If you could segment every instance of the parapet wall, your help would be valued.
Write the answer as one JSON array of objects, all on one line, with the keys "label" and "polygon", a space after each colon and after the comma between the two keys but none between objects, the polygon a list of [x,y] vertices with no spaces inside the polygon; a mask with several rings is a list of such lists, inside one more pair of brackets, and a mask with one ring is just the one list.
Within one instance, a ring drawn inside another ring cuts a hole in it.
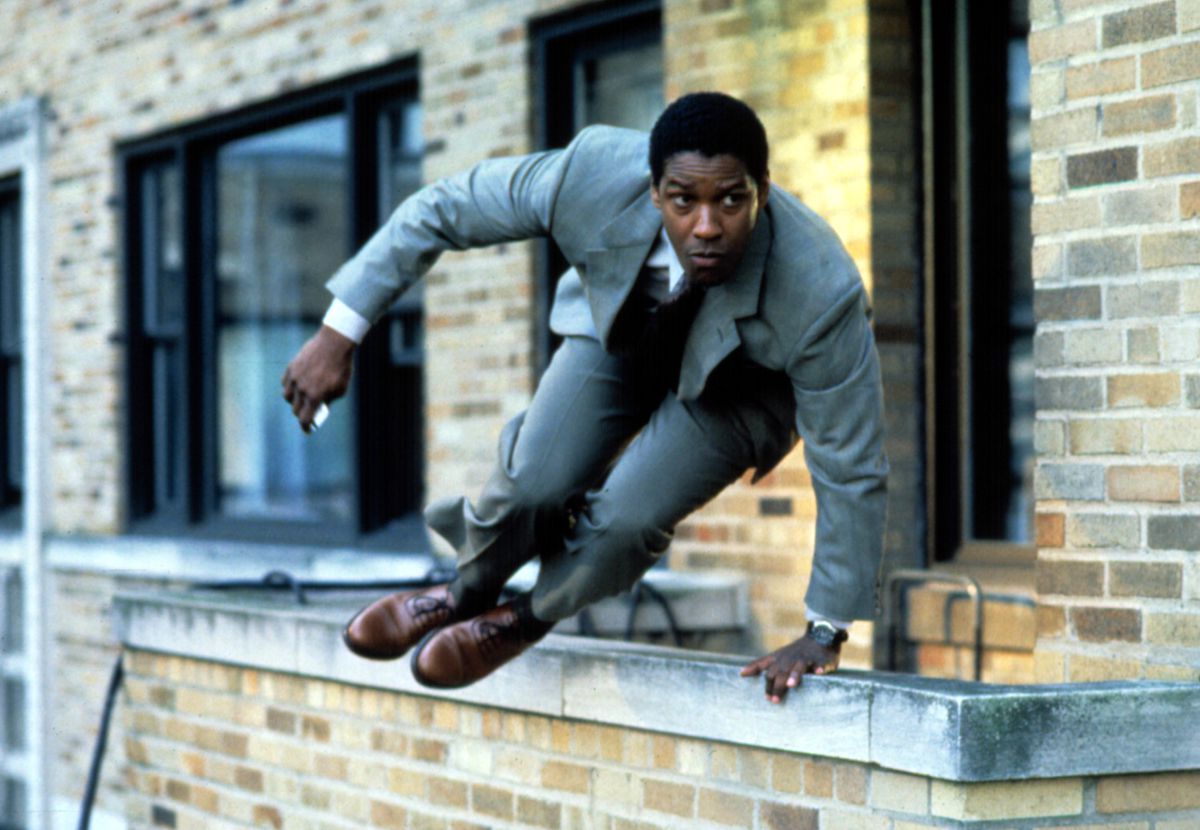
[{"label": "parapet wall", "polygon": [[739,659],[552,635],[531,653],[477,686],[454,694],[417,687],[404,663],[363,662],[344,651],[337,640],[346,608],[335,603],[298,609],[280,602],[189,594],[121,597],[116,610],[129,671],[124,705],[130,790],[127,812],[131,825],[187,828],[266,827],[507,828],[893,828],[999,826],[1021,830],[1062,826],[1183,828],[1200,826],[1200,726],[1189,715],[1200,702],[1200,689],[1191,684],[1128,682],[1047,687],[988,686],[862,671],[811,679],[781,707],[765,703],[757,683],[737,677]]}]

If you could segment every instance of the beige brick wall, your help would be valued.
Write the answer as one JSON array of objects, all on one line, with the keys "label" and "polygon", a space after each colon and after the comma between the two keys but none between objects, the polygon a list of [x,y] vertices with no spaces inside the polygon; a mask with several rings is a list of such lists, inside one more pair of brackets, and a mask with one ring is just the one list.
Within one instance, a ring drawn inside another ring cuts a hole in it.
[{"label": "beige brick wall", "polygon": [[[771,178],[798,196],[830,222],[849,250],[873,293],[888,404],[887,449],[893,467],[887,547],[889,562],[911,564],[918,542],[918,425],[912,403],[918,367],[912,136],[907,84],[912,67],[904,5],[900,0],[791,2],[787,0],[676,0],[665,5],[668,98],[694,90],[718,88],[743,97],[757,109],[772,140]],[[763,646],[771,649],[798,637],[804,626],[802,601],[811,564],[816,502],[799,448],[772,474],[751,489],[747,480],[730,489],[681,527],[674,565],[694,569],[733,569],[752,575],[752,606]],[[870,663],[870,626],[859,624],[845,651],[847,665]]]},{"label": "beige brick wall", "polygon": [[924,827],[1002,826],[1015,830],[1069,826],[1124,828],[1186,827],[1200,819],[1200,772],[1114,777],[1078,777],[1017,782],[957,783],[814,757],[428,699],[139,651],[130,654],[125,711],[128,792],[127,811],[133,827],[217,828],[253,826],[301,828],[368,826],[383,828],[606,828],[613,830],[690,827],[813,830],[820,828],[890,830]]},{"label": "beige brick wall", "polygon": [[[50,8],[31,0],[12,0],[5,12],[14,32],[0,56],[0,102],[29,94],[46,95],[52,114],[48,160],[53,233],[49,236],[51,511],[56,531],[112,534],[124,528],[122,294],[120,211],[112,206],[117,180],[115,145],[405,57],[419,56],[426,134],[433,144],[424,166],[427,179],[454,172],[483,157],[533,150],[528,21],[579,3],[568,0],[490,0],[486,2],[405,0],[300,4],[134,1],[114,15],[108,3],[79,1]],[[872,210],[896,209],[906,196],[895,188],[892,208],[881,203],[888,172],[911,166],[903,148],[872,149],[887,118],[871,116],[871,78],[905,70],[906,59],[895,46],[907,37],[897,2],[746,0],[665,0],[667,95],[716,87],[744,96],[761,111],[773,143],[772,175],[832,221],[871,285],[876,273],[889,290],[883,314],[911,328],[912,262],[894,258],[872,222]],[[522,244],[444,257],[428,279],[428,496],[475,491],[490,470],[500,425],[525,406],[532,389],[533,246]],[[749,573],[765,646],[795,638],[803,626],[800,604],[810,563],[815,502],[799,452],[754,491],[736,486],[682,532],[676,565],[697,569],[732,568]],[[889,447],[903,482],[915,480],[916,425],[895,415],[889,423]],[[905,341],[883,356],[896,400],[903,401],[915,379],[915,347]],[[911,549],[911,504],[893,524],[892,547]],[[898,87],[875,93],[876,103],[903,108]],[[867,48],[874,13],[882,23],[877,51]],[[849,654],[865,657],[866,627],[861,627]]]},{"label": "beige brick wall", "polygon": [[1046,681],[1133,677],[1197,679],[1200,674],[1200,578],[1196,563],[1200,525],[1194,479],[1198,427],[1200,344],[1195,268],[1200,262],[1200,234],[1194,202],[1200,163],[1196,81],[1200,76],[1200,26],[1194,3],[1182,1],[1126,4],[1032,3],[1035,281],[1037,290],[1038,460],[1037,478],[1040,611],[1037,678]]}]

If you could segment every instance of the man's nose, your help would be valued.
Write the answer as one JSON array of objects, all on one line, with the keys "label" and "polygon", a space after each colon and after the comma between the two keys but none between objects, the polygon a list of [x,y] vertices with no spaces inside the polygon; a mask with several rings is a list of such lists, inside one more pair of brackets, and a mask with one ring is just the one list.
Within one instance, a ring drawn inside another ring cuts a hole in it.
[{"label": "man's nose", "polygon": [[701,206],[693,230],[693,235],[701,239],[712,239],[719,238],[722,233],[721,225],[714,209],[706,206]]}]

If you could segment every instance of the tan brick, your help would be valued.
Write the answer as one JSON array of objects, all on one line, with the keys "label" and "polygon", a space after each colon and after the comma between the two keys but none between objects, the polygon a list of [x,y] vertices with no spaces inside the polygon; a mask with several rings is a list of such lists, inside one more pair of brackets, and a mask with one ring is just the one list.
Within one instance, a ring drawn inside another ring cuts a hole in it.
[{"label": "tan brick", "polygon": [[1114,561],[1109,564],[1109,594],[1115,597],[1177,598],[1182,596],[1183,573],[1181,564],[1166,562]]},{"label": "tan brick", "polygon": [[1200,173],[1200,137],[1186,137],[1158,144],[1145,146],[1143,157],[1143,170],[1146,177],[1168,176],[1191,173]]},{"label": "tan brick", "polygon": [[1110,103],[1102,105],[1102,133],[1106,136],[1120,136],[1165,130],[1176,126],[1176,100],[1174,94],[1165,94],[1124,101]]},{"label": "tan brick", "polygon": [[1060,636],[1066,632],[1066,613],[1064,607],[1040,603],[1036,609],[1037,631],[1039,637],[1055,637]]},{"label": "tan brick", "polygon": [[557,761],[549,761],[542,767],[542,785],[547,788],[579,793],[584,793],[588,792],[590,777],[590,771],[588,767],[580,765]]},{"label": "tan brick", "polygon": [[1179,467],[1174,466],[1118,466],[1107,469],[1109,499],[1116,501],[1136,501],[1177,502],[1181,500],[1181,480]]},{"label": "tan brick", "polygon": [[805,761],[804,779],[805,793],[811,795],[823,798],[833,798],[833,766],[829,763],[818,761]]},{"label": "tan brick", "polygon": [[593,772],[593,796],[598,802],[628,805],[636,805],[640,803],[641,791],[639,776],[626,772],[600,767]]},{"label": "tan brick", "polygon": [[1142,638],[1142,616],[1140,611],[1133,609],[1079,606],[1070,608],[1068,615],[1077,637],[1084,642],[1140,642]]},{"label": "tan brick", "polygon": [[1102,596],[1104,592],[1104,568],[1103,563],[1092,561],[1054,560],[1039,558],[1036,564],[1037,589],[1040,594],[1058,594],[1072,596]]},{"label": "tan brick", "polygon": [[1150,234],[1143,237],[1141,243],[1142,267],[1146,269],[1173,267],[1200,264],[1200,231]]},{"label": "tan brick", "polygon": [[741,827],[753,826],[755,802],[751,799],[730,793],[704,788],[700,788],[698,818],[720,824]]},{"label": "tan brick", "polygon": [[518,796],[517,821],[524,827],[539,827],[557,830],[562,826],[562,805],[524,796]]},{"label": "tan brick", "polygon": [[1149,452],[1163,452],[1200,450],[1200,417],[1193,416],[1148,419],[1145,425],[1145,449]]},{"label": "tan brick", "polygon": [[654,735],[652,739],[652,759],[655,767],[661,769],[674,769],[676,761],[676,740],[663,736]]},{"label": "tan brick", "polygon": [[694,815],[695,787],[688,785],[652,779],[648,779],[643,781],[643,806],[648,809],[685,817],[690,817]]},{"label": "tan brick", "polygon": [[1155,644],[1164,644],[1182,647],[1200,647],[1200,613],[1151,613],[1147,615],[1146,630],[1146,641]]},{"label": "tan brick", "polygon": [[427,776],[415,771],[403,768],[394,767],[387,770],[387,779],[389,791],[399,795],[421,797],[425,797],[426,792]]},{"label": "tan brick", "polygon": [[1092,142],[1096,136],[1099,124],[1098,112],[1095,107],[1082,107],[1060,113],[1033,118],[1031,124],[1031,142],[1034,152],[1045,151],[1059,151],[1072,145]]},{"label": "tan brick", "polygon": [[1098,46],[1098,28],[1096,19],[1089,19],[1032,32],[1029,37],[1030,64],[1038,65],[1095,51]]},{"label": "tan brick", "polygon": [[[1189,219],[1200,216],[1200,181],[1196,182],[1186,182],[1180,186],[1179,206],[1181,219]],[[1197,308],[1185,308],[1184,311],[1193,311]]]},{"label": "tan brick", "polygon": [[761,802],[760,806],[761,826],[765,830],[817,830],[819,815],[818,811],[810,807],[774,802]]},{"label": "tan brick", "polygon": [[1133,56],[1117,59],[1100,61],[1067,68],[1066,81],[1066,92],[1068,100],[1106,95],[1133,90],[1136,84],[1136,60]]},{"label": "tan brick", "polygon": [[1193,31],[1200,28],[1200,0],[1177,0],[1176,5],[1179,28],[1181,32],[1186,32]]},{"label": "tan brick", "polygon": [[1062,194],[1065,189],[1065,181],[1063,176],[1061,160],[1057,157],[1034,159],[1031,164],[1031,191],[1037,197],[1045,197]]},{"label": "tan brick", "polygon": [[1190,81],[1200,78],[1200,43],[1192,42],[1148,53],[1141,56],[1142,78],[1142,86],[1147,89],[1168,84]]},{"label": "tan brick", "polygon": [[405,808],[390,803],[372,800],[370,808],[371,821],[373,826],[390,830],[405,830],[407,823],[407,814]]},{"label": "tan brick", "polygon": [[845,803],[859,805],[865,804],[867,799],[867,774],[865,769],[861,766],[849,764],[837,764],[835,768],[835,792],[837,800]]},{"label": "tan brick", "polygon": [[1073,548],[1136,548],[1141,540],[1140,517],[1134,514],[1090,513],[1077,513],[1067,517],[1066,540],[1067,546]]},{"label": "tan brick", "polygon": [[1133,375],[1115,375],[1107,378],[1107,389],[1108,403],[1109,407],[1162,407],[1173,406],[1179,404],[1181,387],[1179,374],[1174,373],[1146,373]]},{"label": "tan brick", "polygon": [[931,786],[931,810],[934,815],[961,820],[990,820],[1077,815],[1083,810],[1083,781],[1078,778],[1061,778],[1015,782],[955,783],[934,779]]},{"label": "tan brick", "polygon": [[929,811],[929,779],[919,776],[877,769],[872,771],[871,782],[870,806],[880,809],[917,815],[927,815]]},{"label": "tan brick", "polygon": [[1063,353],[1065,361],[1070,364],[1077,365],[1114,364],[1122,362],[1124,350],[1124,339],[1121,331],[1103,328],[1073,330],[1066,332]]},{"label": "tan brick", "polygon": [[1033,249],[1032,262],[1033,277],[1035,281],[1050,280],[1062,277],[1065,261],[1065,246],[1052,244],[1036,244]]},{"label": "tan brick", "polygon": [[1181,772],[1143,775],[1118,776],[1101,778],[1096,784],[1096,810],[1101,813],[1113,813],[1151,811],[1164,812],[1200,807],[1200,772]]},{"label": "tan brick", "polygon": [[858,812],[852,812],[830,808],[826,808],[821,810],[821,820],[824,826],[840,828],[838,830],[891,830],[892,824],[889,817]]},{"label": "tan brick", "polygon": [[1032,209],[1031,226],[1035,235],[1052,234],[1098,226],[1100,222],[1100,200],[1098,196],[1091,196],[1070,198],[1048,202],[1036,202]]},{"label": "tan brick", "polygon": [[1045,684],[1050,683],[1061,683],[1067,680],[1066,658],[1063,654],[1041,650],[1039,645],[1039,650],[1034,652],[1034,682]]},{"label": "tan brick", "polygon": [[1072,683],[1127,679],[1136,679],[1142,676],[1143,662],[1112,657],[1096,657],[1087,655],[1075,654],[1069,657],[1067,680]]},{"label": "tan brick", "polygon": [[1060,513],[1039,513],[1034,519],[1037,526],[1037,547],[1042,548],[1061,548],[1067,537],[1067,525],[1066,518]]},{"label": "tan brick", "polygon": [[781,755],[774,758],[771,768],[771,785],[773,790],[784,793],[797,794],[803,791],[803,773],[804,761],[797,758]]},{"label": "tan brick", "polygon": [[1078,455],[1097,454],[1127,454],[1140,452],[1142,444],[1142,425],[1139,421],[1122,419],[1071,420],[1069,427],[1069,436],[1071,452]]},{"label": "tan brick", "polygon": [[1060,68],[1048,68],[1042,67],[1035,70],[1030,76],[1030,104],[1035,111],[1040,111],[1059,106],[1063,103],[1065,96],[1065,72]]},{"label": "tan brick", "polygon": [[439,806],[466,808],[468,804],[468,788],[465,782],[455,780],[439,776],[429,776],[428,781],[428,795],[429,803]]},{"label": "tan brick", "polygon": [[511,821],[514,816],[514,792],[496,787],[479,784],[472,784],[471,789],[471,804],[474,812],[504,820]]}]

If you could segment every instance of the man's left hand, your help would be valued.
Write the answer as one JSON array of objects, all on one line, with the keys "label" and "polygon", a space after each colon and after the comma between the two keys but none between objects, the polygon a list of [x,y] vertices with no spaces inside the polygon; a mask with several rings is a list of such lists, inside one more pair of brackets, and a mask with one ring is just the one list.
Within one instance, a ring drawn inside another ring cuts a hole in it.
[{"label": "man's left hand", "polygon": [[765,674],[765,690],[767,699],[772,703],[781,703],[789,690],[800,685],[802,675],[807,673],[822,674],[830,673],[837,668],[840,657],[840,645],[828,649],[806,636],[745,666],[740,673],[743,678]]}]

